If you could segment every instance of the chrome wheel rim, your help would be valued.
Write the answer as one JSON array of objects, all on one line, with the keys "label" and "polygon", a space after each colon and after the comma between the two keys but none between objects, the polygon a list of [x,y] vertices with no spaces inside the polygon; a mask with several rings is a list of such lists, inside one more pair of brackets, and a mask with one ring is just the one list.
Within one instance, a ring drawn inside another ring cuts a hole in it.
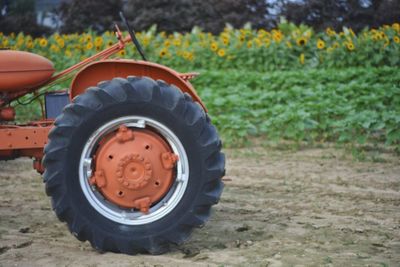
[{"label": "chrome wheel rim", "polygon": [[[186,190],[189,177],[189,166],[187,154],[182,144],[179,139],[168,127],[161,123],[150,118],[142,116],[128,116],[115,119],[108,122],[96,130],[88,139],[82,151],[79,164],[79,182],[84,195],[92,207],[103,216],[115,222],[127,225],[141,225],[151,223],[167,216],[180,202]],[[92,162],[92,158],[95,152],[97,145],[102,138],[111,132],[117,130],[122,124],[131,129],[140,128],[150,128],[155,131],[165,139],[170,146],[174,154],[178,155],[179,159],[176,164],[176,176],[175,180],[167,194],[156,204],[150,208],[148,215],[133,209],[122,208],[106,200],[103,195],[92,186],[89,181],[93,173]]]}]

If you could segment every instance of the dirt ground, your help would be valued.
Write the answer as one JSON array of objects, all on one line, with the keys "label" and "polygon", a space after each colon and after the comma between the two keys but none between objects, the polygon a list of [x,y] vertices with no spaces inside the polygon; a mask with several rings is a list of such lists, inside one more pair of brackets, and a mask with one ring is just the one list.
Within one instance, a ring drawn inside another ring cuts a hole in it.
[{"label": "dirt ground", "polygon": [[225,150],[227,157],[227,175],[233,181],[227,182],[221,201],[214,209],[213,217],[204,228],[196,230],[188,243],[160,256],[142,255],[130,256],[111,253],[100,254],[91,248],[89,244],[79,242],[68,231],[65,225],[59,222],[51,209],[50,202],[46,196],[40,176],[31,169],[31,161],[24,159],[0,163],[0,266],[189,266],[400,266],[400,158],[389,154],[381,154],[362,162],[356,161],[346,151],[328,148],[293,151],[256,147],[252,148]]}]

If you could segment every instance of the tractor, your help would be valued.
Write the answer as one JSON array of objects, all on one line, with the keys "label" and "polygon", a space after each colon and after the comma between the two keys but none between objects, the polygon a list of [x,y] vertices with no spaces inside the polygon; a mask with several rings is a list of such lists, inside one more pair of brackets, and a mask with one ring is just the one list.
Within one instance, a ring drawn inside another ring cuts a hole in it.
[{"label": "tractor", "polygon": [[[120,12],[121,19],[128,33],[125,37],[116,24],[116,44],[56,74],[52,61],[32,53],[4,49],[0,51],[0,160],[9,160],[21,157],[33,158],[33,168],[43,175],[46,193],[51,199],[51,205],[59,220],[66,223],[70,232],[80,241],[89,241],[93,248],[102,252],[107,251],[128,254],[144,253],[159,254],[167,252],[172,246],[181,244],[187,240],[195,227],[202,227],[210,216],[211,207],[219,201],[223,188],[222,178],[225,173],[225,158],[221,150],[222,145],[216,129],[212,124],[204,104],[190,82],[197,73],[180,73],[165,66],[147,61],[133,30]],[[15,108],[16,104],[38,103],[41,107],[42,118],[36,121],[17,123]],[[132,42],[141,56],[141,60],[109,58]],[[53,85],[68,78],[73,78],[68,89],[59,91],[50,90]],[[28,97],[29,101],[20,102]]]}]

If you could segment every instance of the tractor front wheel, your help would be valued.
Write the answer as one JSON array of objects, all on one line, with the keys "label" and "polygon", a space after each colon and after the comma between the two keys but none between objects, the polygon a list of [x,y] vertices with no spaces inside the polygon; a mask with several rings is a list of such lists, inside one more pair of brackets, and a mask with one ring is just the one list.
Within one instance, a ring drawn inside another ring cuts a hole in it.
[{"label": "tractor front wheel", "polygon": [[219,201],[223,186],[221,179],[224,173],[224,156],[221,152],[221,143],[215,128],[201,107],[188,96],[172,85],[144,77],[131,77],[127,79],[117,78],[110,81],[103,82],[75,98],[72,104],[68,105],[61,116],[57,118],[50,134],[44,157],[46,192],[51,198],[53,208],[60,220],[66,222],[71,232],[81,241],[88,240],[96,250],[119,252],[130,254],[141,252],[159,254],[168,250],[170,244],[180,244],[187,240],[194,227],[202,226],[210,216],[211,206]]}]

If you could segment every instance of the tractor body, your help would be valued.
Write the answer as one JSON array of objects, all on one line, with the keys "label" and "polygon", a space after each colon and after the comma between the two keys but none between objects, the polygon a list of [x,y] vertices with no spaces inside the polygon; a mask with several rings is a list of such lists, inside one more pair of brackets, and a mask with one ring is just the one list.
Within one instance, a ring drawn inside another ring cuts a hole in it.
[{"label": "tractor body", "polygon": [[[52,127],[55,118],[59,115],[66,104],[92,86],[96,86],[101,81],[111,80],[116,77],[141,76],[146,76],[156,80],[160,79],[176,86],[183,92],[187,93],[206,110],[205,106],[189,81],[197,74],[190,73],[181,74],[165,66],[150,62],[125,59],[106,59],[96,60],[96,55],[85,62],[78,63],[79,67],[71,66],[70,71],[77,71],[74,75],[70,88],[62,92],[51,92],[45,93],[45,104],[41,120],[29,122],[22,124],[14,124],[15,116],[15,110],[10,103],[27,94],[34,93],[52,82],[62,78],[71,72],[61,72],[62,75],[52,76],[55,70],[52,62],[42,56],[22,51],[2,50],[0,54],[0,141],[0,160],[7,160],[19,157],[31,157],[34,161],[33,166],[40,173],[44,173],[41,163],[43,156],[43,149],[47,142],[49,132]],[[118,50],[113,50],[114,54],[125,47],[119,44]],[[63,99],[57,101],[56,96]],[[129,41],[127,39],[123,44]]]},{"label": "tractor body", "polygon": [[[96,250],[132,254],[143,252],[158,254],[166,252],[171,244],[180,244],[188,239],[194,227],[203,226],[210,216],[211,206],[218,202],[223,188],[222,177],[225,172],[225,159],[221,149],[221,142],[204,105],[189,81],[196,73],[179,73],[167,67],[147,61],[132,31],[127,24],[130,36],[123,38],[117,26],[118,43],[103,51],[56,74],[52,63],[44,57],[26,52],[0,50],[0,160],[8,160],[20,157],[29,157],[33,159],[33,167],[43,175],[47,195],[51,197],[53,209],[59,219],[67,224],[71,233],[81,241],[89,241]],[[17,123],[14,107],[18,104],[33,104],[33,100],[40,103],[43,117],[36,121]],[[110,59],[112,55],[122,50],[129,41],[133,41],[144,60]],[[66,78],[73,79],[68,89],[61,91],[50,91],[51,86]],[[27,102],[25,95],[32,95]]]}]

